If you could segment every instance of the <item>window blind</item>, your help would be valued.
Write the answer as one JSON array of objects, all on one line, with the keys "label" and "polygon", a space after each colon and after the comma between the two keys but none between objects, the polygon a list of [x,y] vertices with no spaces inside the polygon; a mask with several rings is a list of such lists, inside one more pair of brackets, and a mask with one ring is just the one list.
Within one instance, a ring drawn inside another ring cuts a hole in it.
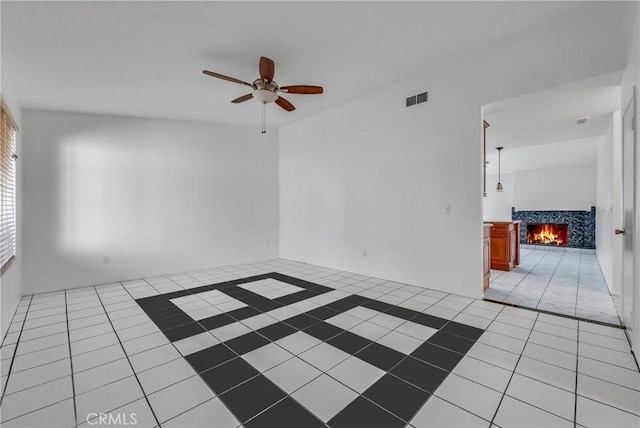
[{"label": "window blind", "polygon": [[1,129],[0,136],[0,256],[0,263],[3,272],[16,253],[16,165],[15,145],[16,135],[18,128],[3,99],[0,102]]}]

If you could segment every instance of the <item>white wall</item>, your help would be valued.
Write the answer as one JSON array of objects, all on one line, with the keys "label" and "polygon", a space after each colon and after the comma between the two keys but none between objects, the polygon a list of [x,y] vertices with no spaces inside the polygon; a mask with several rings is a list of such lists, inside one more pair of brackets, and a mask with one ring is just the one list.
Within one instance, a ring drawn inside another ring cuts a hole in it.
[{"label": "white wall", "polygon": [[604,276],[611,292],[614,292],[613,287],[614,282],[613,277],[613,255],[614,251],[613,216],[613,195],[614,191],[613,180],[613,155],[614,127],[619,127],[615,119],[620,119],[619,115],[612,115],[608,130],[606,135],[602,137],[598,149],[596,179],[596,254]]},{"label": "white wall", "polygon": [[[475,297],[482,294],[481,236],[482,210],[481,182],[481,105],[620,70],[624,67],[624,31],[618,26],[625,6],[619,4],[593,4],[570,16],[461,61],[423,72],[410,79],[375,90],[369,95],[281,128],[280,135],[281,257],[387,278]],[[405,97],[425,90],[430,91],[430,101],[410,108],[404,108]],[[451,214],[445,214],[445,205],[451,205]]]},{"label": "white wall", "polygon": [[[22,295],[22,260],[23,262],[21,241],[22,233],[22,223],[19,216],[22,212],[22,168],[21,162],[22,154],[22,132],[17,134],[16,141],[16,152],[19,157],[16,167],[16,176],[17,230],[16,258],[0,278],[0,299],[1,303],[0,314],[0,330],[3,338],[7,331],[19,301]],[[0,87],[0,91],[11,113],[19,128],[22,129],[21,107],[17,97],[13,91],[10,77],[4,68],[1,70]]]},{"label": "white wall", "polygon": [[586,165],[572,165],[559,168],[550,168],[514,171],[513,201],[516,211],[539,210],[589,210],[596,205],[596,165],[591,163]]},{"label": "white wall", "polygon": [[495,187],[498,181],[497,175],[487,175],[487,195],[483,201],[483,221],[512,221],[513,193],[514,185],[513,174],[509,173],[501,173],[501,182],[503,185],[503,192],[496,192]]},{"label": "white wall", "polygon": [[278,256],[278,133],[274,130],[262,136],[252,127],[25,110],[23,116],[24,211],[23,215],[24,293],[35,293],[271,258]]}]

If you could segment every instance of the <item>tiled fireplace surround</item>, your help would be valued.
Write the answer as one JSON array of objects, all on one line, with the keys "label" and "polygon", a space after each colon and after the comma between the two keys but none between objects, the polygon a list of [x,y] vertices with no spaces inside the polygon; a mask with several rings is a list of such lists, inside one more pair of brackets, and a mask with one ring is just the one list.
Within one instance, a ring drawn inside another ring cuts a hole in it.
[{"label": "tiled fireplace surround", "polygon": [[527,224],[531,223],[540,224],[568,224],[568,247],[572,248],[595,249],[595,225],[596,211],[595,207],[591,207],[590,211],[517,211],[512,206],[512,220],[518,220],[522,221],[520,229],[520,244],[526,244],[526,236]]}]

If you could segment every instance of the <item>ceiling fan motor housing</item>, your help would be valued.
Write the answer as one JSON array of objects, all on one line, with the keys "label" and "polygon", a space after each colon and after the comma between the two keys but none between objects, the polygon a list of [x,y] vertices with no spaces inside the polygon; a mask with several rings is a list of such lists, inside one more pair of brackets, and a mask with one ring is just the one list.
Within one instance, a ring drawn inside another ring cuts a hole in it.
[{"label": "ceiling fan motor housing", "polygon": [[252,93],[254,98],[260,102],[265,104],[273,102],[279,97],[277,93],[279,89],[277,83],[273,81],[267,82],[261,79],[256,79],[253,83],[254,89]]}]

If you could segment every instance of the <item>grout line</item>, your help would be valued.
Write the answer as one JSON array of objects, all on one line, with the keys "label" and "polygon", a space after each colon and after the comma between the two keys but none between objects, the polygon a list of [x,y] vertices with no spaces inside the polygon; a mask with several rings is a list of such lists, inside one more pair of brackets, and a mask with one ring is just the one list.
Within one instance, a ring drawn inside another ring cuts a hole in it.
[{"label": "grout line", "polygon": [[[535,268],[537,266],[538,266],[547,255],[548,254],[545,254],[531,267],[527,273],[503,298],[503,300],[507,299],[514,291],[515,289],[519,287],[521,282],[525,280],[531,273]],[[545,286],[545,290],[546,292],[546,288],[551,280],[551,279],[555,273],[555,269],[554,268],[554,272],[550,277],[546,287]],[[544,293],[544,290],[540,297],[536,306],[539,304],[541,298]],[[534,253],[530,253],[529,256],[533,254]],[[556,268],[557,270],[557,266],[556,264]]]},{"label": "grout line", "polygon": [[524,345],[523,349],[520,354],[512,371],[511,375],[509,379],[499,402],[497,406],[493,416],[490,422],[492,427],[494,425],[494,421],[501,406],[507,391],[516,372],[517,367],[523,355],[524,350],[528,344],[531,334],[539,316],[539,314],[534,321],[534,323],[530,330]]},{"label": "grout line", "polygon": [[580,279],[582,267],[582,255],[580,252],[580,256],[578,262],[578,272],[577,277],[576,292],[574,306],[574,313],[577,317],[578,309],[578,305],[580,290]]},{"label": "grout line", "polygon": [[[5,425],[8,422],[15,421],[18,419],[33,413],[35,413],[48,408],[59,404],[69,399],[70,398],[64,398],[60,400],[50,404],[44,405],[46,406],[36,408],[18,416],[13,417],[10,419],[2,421]],[[77,427],[74,424],[73,428]]]},{"label": "grout line", "polygon": [[626,327],[621,325],[613,324],[602,321],[588,319],[586,318],[574,316],[566,314],[558,313],[546,310],[538,309],[511,303],[499,301],[487,298],[483,298],[482,300],[513,307],[516,308],[527,310],[544,314],[551,315],[574,320],[595,324],[618,329],[626,330]]},{"label": "grout line", "polygon": [[70,335],[68,314],[67,307],[67,293],[65,289],[65,316],[66,320],[69,357],[71,381],[72,387],[73,400],[74,418],[76,428],[78,423],[77,406],[76,401],[76,393],[74,377],[73,361],[71,347],[71,342]]},{"label": "grout line", "polygon": [[[545,288],[541,294],[537,304],[536,305],[536,309],[539,306],[548,288],[557,272],[559,267],[562,262],[562,260],[565,256],[564,252],[563,252],[559,260],[558,260],[553,272],[550,277]],[[548,255],[547,253],[543,259],[547,257]],[[535,269],[536,264],[532,270]],[[575,314],[575,307],[574,309],[574,316]],[[576,291],[576,296],[577,294],[577,289]]]},{"label": "grout line", "polygon": [[[21,336],[23,331],[24,325],[26,321],[26,315],[27,315],[32,302],[33,298],[31,297],[27,306],[27,309],[25,313],[25,318],[23,321],[20,332],[17,339],[11,360],[9,369],[3,390],[2,391],[2,395],[0,398],[0,408],[4,399],[8,384],[9,384],[10,377],[12,370]],[[16,314],[18,308],[16,308],[16,313],[15,311],[13,316],[12,321]],[[8,329],[7,333],[3,339],[3,343],[8,333]]]},{"label": "grout line", "polygon": [[[582,252],[578,252],[574,253],[570,252],[563,252],[555,267],[554,272],[538,301],[538,304],[535,305],[536,309],[540,303],[544,300],[544,294],[547,290],[554,275],[556,275],[557,271],[563,269],[562,262],[569,256],[573,262],[577,259],[578,279],[576,285],[576,299],[572,307],[575,316],[578,317],[578,312],[580,308],[580,293],[587,285],[581,284],[580,275],[588,253]],[[529,271],[528,275],[545,258],[549,256],[552,252],[547,251]],[[519,285],[515,285],[503,298],[502,296],[500,303],[507,303],[503,301],[512,293],[515,292],[518,287],[523,288]],[[611,298],[610,292],[606,288],[606,293],[602,293],[602,298]],[[620,324],[622,324],[618,313],[617,312],[613,315],[618,319]],[[602,276],[602,272],[599,265],[597,270]],[[498,299],[489,299],[487,299],[498,303]],[[530,251],[531,254],[537,251]],[[571,255],[573,254],[578,254],[575,256]],[[602,291],[599,287],[598,291]],[[520,306],[524,308],[526,306]]]},{"label": "grout line", "polygon": [[[7,337],[10,333],[9,332],[11,324],[13,324],[18,310],[21,306],[17,306],[12,317],[12,319],[6,332],[4,336],[0,345],[0,347],[9,346],[4,343],[6,341]],[[24,317],[22,321],[21,331],[23,330],[25,322],[26,322],[26,316],[29,308],[31,304],[31,298],[28,305],[27,306],[27,311],[24,312]],[[16,346],[18,342],[19,341],[16,341]]]},{"label": "grout line", "polygon": [[577,392],[578,386],[578,378],[579,374],[578,368],[579,362],[580,332],[580,324],[579,322],[576,331],[576,357],[575,382],[574,405],[574,428],[578,427],[577,426],[577,406],[578,396]]},{"label": "grout line", "polygon": [[[154,410],[151,405],[147,395],[139,379],[138,374],[132,364],[120,338],[107,311],[101,298],[99,293],[95,287],[93,288],[96,294],[102,305],[104,311],[116,337],[121,347],[136,379],[145,399],[154,418],[157,424],[157,426],[161,426],[158,418]],[[121,288],[123,286],[120,284]]]}]

